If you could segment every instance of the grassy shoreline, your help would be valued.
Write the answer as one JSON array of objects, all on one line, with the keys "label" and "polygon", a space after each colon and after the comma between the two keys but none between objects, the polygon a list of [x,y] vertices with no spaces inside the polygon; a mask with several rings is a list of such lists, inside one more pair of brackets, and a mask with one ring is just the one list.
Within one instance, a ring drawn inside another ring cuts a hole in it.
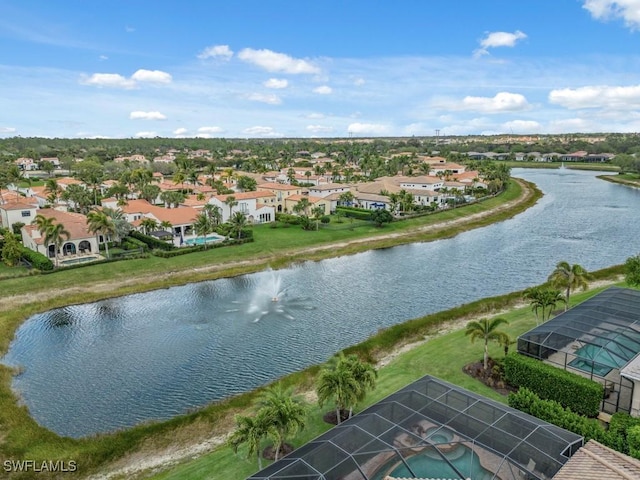
[{"label": "grassy shoreline", "polygon": [[638,178],[638,175],[628,174],[620,174],[618,175],[599,175],[597,178],[613,183],[616,183],[637,188],[640,188],[640,178]]},{"label": "grassy shoreline", "polygon": [[[18,326],[31,315],[52,308],[199,281],[253,272],[269,267],[280,268],[299,262],[351,254],[367,250],[454,236],[462,231],[506,220],[536,203],[542,194],[534,186],[522,181],[514,181],[501,197],[429,217],[393,224],[393,228],[359,232],[339,238],[313,242],[286,255],[278,255],[275,247],[265,253],[252,244],[233,248],[233,254],[242,259],[227,263],[214,255],[231,257],[231,253],[220,253],[223,249],[205,252],[201,255],[178,257],[172,263],[163,259],[146,266],[146,271],[139,272],[147,281],[124,282],[140,264],[125,262],[109,264],[110,282],[99,266],[40,276],[24,277],[2,281],[3,314],[0,323],[0,355],[4,353]],[[162,422],[142,425],[118,432],[82,439],[62,438],[36,424],[24,406],[19,405],[11,389],[11,370],[0,365],[0,433],[0,461],[25,459],[46,460],[76,460],[80,468],[78,474],[85,475],[102,470],[109,464],[137,450],[152,452],[173,444],[207,438],[227,431],[235,413],[244,410],[251,404],[256,392],[249,392],[205,407],[201,410]],[[308,387],[318,367],[311,367],[303,372],[290,375],[283,380],[303,388]],[[77,281],[81,278],[89,288],[62,289],[63,294],[45,295],[51,286]],[[369,355],[391,348],[399,342],[406,341],[406,334],[394,334],[370,351]],[[46,297],[35,301],[17,301],[15,295],[26,292]],[[222,262],[222,267],[207,269],[197,263],[205,260]],[[404,328],[410,333],[417,326],[410,321]],[[33,478],[27,472],[11,478]],[[92,285],[103,284],[104,288],[91,289]],[[48,478],[45,474],[39,473],[36,478]],[[315,240],[310,235],[298,238]],[[28,288],[29,281],[34,283],[33,288]],[[343,242],[336,248],[335,241]],[[437,322],[448,321],[445,317]]]}]

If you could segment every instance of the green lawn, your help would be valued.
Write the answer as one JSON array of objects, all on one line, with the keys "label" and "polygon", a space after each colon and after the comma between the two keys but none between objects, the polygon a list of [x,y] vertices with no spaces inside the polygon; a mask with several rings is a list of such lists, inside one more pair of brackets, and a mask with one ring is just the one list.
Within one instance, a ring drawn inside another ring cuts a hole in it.
[{"label": "green lawn", "polygon": [[[374,403],[427,374],[440,378],[506,404],[506,398],[461,371],[464,365],[482,359],[483,342],[471,343],[462,329],[437,337],[398,356],[387,365],[379,370],[378,387],[367,398],[361,408]],[[195,460],[186,462],[159,474],[151,476],[154,480],[238,480],[246,477],[257,471],[257,459],[253,458],[246,460],[246,450],[240,450],[236,456],[229,447],[221,446],[214,451]],[[535,317],[528,306],[513,310],[500,316],[510,322],[499,329],[514,338],[535,326]],[[320,420],[327,407],[321,409],[316,405],[311,405],[308,421],[308,427],[293,440],[294,446],[300,446],[316,437],[331,427]],[[572,304],[581,302],[603,290],[599,288],[586,292],[572,295]],[[494,359],[504,356],[503,348],[496,344],[490,344],[490,354]],[[266,440],[263,446],[269,445]],[[263,467],[268,464],[265,460]]]}]

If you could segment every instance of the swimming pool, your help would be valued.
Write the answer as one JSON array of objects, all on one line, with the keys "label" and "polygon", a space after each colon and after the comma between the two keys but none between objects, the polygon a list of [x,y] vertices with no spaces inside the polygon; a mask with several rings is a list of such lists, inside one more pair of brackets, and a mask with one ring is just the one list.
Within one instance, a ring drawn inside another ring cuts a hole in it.
[{"label": "swimming pool", "polygon": [[58,261],[58,265],[61,267],[83,263],[92,262],[103,259],[102,257],[97,255],[90,255],[86,256],[67,258],[63,258]]},{"label": "swimming pool", "polygon": [[198,245],[202,245],[207,243],[211,243],[224,240],[225,237],[218,235],[208,235],[205,237],[198,237],[187,239],[184,242],[185,245],[191,246]]},{"label": "swimming pool", "polygon": [[[464,478],[471,478],[475,480],[491,480],[496,476],[481,465],[478,457],[473,451],[462,444],[457,444],[454,449],[444,454],[447,460],[443,459],[434,449],[428,449],[405,459],[406,464],[394,462],[380,469],[375,475],[374,480],[383,480],[388,476],[396,478],[437,478],[452,479]],[[456,468],[460,473],[456,472]]]}]

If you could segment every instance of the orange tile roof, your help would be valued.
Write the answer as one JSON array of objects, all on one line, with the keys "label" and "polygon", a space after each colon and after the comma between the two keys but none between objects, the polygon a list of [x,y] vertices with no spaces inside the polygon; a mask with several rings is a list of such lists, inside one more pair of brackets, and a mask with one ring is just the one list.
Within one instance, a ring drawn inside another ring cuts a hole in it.
[{"label": "orange tile roof", "polygon": [[13,200],[9,199],[6,203],[0,204],[0,208],[7,211],[12,210],[22,210],[26,208],[30,209],[38,207],[37,201],[33,202],[25,198],[21,198],[17,200],[13,199]]},{"label": "orange tile roof", "polygon": [[285,184],[276,183],[272,182],[267,182],[269,183],[262,183],[257,185],[258,190],[259,189],[264,188],[262,189],[283,190],[296,190],[301,188],[296,186]]},{"label": "orange tile roof", "polygon": [[230,194],[220,195],[215,195],[215,198],[223,202],[229,197],[233,196],[237,200],[256,199],[261,198],[274,197],[275,195],[274,193],[267,191],[250,191],[246,192],[238,192]]},{"label": "orange tile roof", "polygon": [[554,476],[554,480],[637,480],[640,476],[640,460],[636,459],[613,450],[601,444],[594,440],[590,440],[587,444],[582,447],[568,460]]},{"label": "orange tile roof", "polygon": [[[53,209],[40,209],[37,213],[47,218],[54,218],[56,223],[62,224],[69,233],[69,237],[68,240],[77,240],[91,238],[95,238],[95,234],[89,232],[87,224],[87,217],[82,214],[70,212],[65,212]],[[37,227],[32,224],[24,227],[32,237],[31,232],[37,231]],[[38,244],[42,245],[44,241],[44,237],[42,236],[39,238],[34,238],[34,241]]]}]

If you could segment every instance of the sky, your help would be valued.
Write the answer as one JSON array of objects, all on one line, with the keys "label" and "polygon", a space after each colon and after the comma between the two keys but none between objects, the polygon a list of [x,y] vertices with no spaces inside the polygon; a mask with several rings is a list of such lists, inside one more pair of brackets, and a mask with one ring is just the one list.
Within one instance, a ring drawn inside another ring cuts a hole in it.
[{"label": "sky", "polygon": [[0,0],[0,136],[81,138],[192,137],[216,138],[347,137],[640,132],[640,0],[325,0],[313,2],[302,0],[192,0],[180,2],[165,0]]}]

